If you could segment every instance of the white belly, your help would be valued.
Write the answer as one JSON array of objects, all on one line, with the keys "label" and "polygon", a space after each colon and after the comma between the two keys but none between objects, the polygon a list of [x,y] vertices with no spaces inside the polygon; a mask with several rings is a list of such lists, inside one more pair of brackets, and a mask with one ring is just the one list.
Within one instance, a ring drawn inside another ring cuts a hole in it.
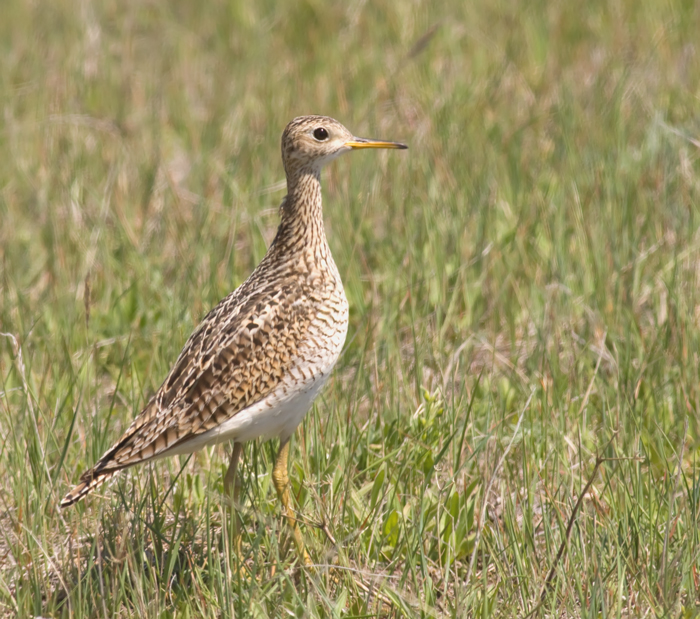
[{"label": "white belly", "polygon": [[220,425],[193,439],[181,447],[187,448],[186,453],[196,450],[204,446],[231,440],[243,442],[257,438],[267,439],[279,436],[281,440],[286,440],[292,435],[310,408],[314,399],[328,378],[330,372],[310,378],[303,383],[291,386],[283,383],[273,392],[261,401],[242,410]]}]

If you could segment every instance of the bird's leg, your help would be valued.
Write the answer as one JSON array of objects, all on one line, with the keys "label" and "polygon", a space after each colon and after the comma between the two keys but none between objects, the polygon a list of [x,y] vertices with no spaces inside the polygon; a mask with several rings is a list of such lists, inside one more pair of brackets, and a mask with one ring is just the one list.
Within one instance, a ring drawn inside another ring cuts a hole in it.
[{"label": "bird's leg", "polygon": [[[224,478],[224,489],[225,493],[232,497],[235,505],[237,503],[240,490],[240,484],[236,476],[238,464],[242,450],[242,443],[234,442],[233,449],[228,468]],[[233,484],[233,492],[230,491]]]},{"label": "bird's leg", "polygon": [[289,489],[288,468],[289,438],[280,443],[281,444],[272,475],[274,485],[283,507],[283,512],[292,530],[293,537],[299,553],[304,563],[307,567],[313,565],[304,545],[302,534],[292,508]]},{"label": "bird's leg", "polygon": [[233,535],[236,551],[239,557],[241,556],[241,543],[237,512],[239,504],[239,497],[241,485],[237,475],[237,468],[242,450],[243,444],[239,442],[234,442],[233,449],[228,469],[224,478],[224,492],[232,498],[233,514],[232,512],[233,528]]}]

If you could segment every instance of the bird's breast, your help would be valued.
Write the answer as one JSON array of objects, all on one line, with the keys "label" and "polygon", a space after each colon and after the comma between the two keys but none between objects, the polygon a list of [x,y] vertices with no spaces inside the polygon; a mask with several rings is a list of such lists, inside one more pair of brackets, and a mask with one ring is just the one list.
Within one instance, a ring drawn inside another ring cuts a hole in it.
[{"label": "bird's breast", "polygon": [[310,322],[304,338],[300,342],[299,353],[317,367],[320,373],[325,374],[329,372],[335,364],[342,349],[345,341],[348,325],[348,302],[336,268],[334,277],[325,280],[323,284],[313,287],[311,292],[314,308]]}]

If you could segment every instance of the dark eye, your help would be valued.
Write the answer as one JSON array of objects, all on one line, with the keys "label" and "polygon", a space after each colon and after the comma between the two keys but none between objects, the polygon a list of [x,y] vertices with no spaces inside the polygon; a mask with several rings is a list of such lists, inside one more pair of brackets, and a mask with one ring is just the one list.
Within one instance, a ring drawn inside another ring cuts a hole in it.
[{"label": "dark eye", "polygon": [[319,127],[314,130],[313,134],[315,138],[316,139],[320,141],[325,141],[329,136],[328,132],[325,128],[321,127]]}]

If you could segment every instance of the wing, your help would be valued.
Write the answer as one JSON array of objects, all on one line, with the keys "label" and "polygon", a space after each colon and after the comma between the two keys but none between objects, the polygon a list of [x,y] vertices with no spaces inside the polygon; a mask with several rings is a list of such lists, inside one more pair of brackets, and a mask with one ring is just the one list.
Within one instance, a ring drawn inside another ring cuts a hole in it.
[{"label": "wing", "polygon": [[61,501],[62,508],[75,503],[121,469],[152,459],[213,428],[272,392],[289,369],[313,317],[313,306],[300,301],[314,295],[302,282],[285,280],[285,285],[265,284],[251,278],[220,302],[204,319],[188,340],[169,374],[157,392],[119,440],[103,455],[93,468],[82,474],[79,484]]}]

